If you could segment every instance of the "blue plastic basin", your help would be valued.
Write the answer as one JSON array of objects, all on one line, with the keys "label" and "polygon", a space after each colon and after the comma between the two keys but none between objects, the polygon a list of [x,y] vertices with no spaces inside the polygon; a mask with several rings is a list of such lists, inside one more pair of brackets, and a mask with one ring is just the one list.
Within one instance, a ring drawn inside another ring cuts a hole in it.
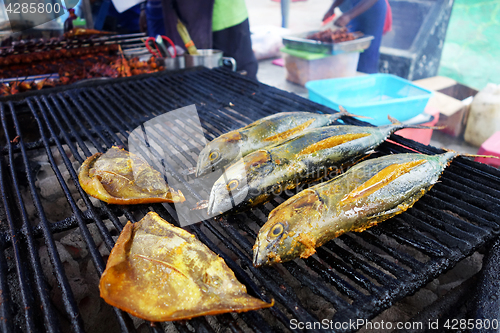
[{"label": "blue plastic basin", "polygon": [[308,90],[309,94],[309,99],[320,104],[339,110],[339,105],[343,106],[348,112],[373,118],[365,120],[377,126],[391,123],[386,116],[390,115],[400,121],[404,121],[414,117],[423,112],[428,101],[432,94],[431,91],[417,86],[409,81],[390,74],[373,74],[346,78],[342,78],[319,80],[307,82],[305,86]]}]

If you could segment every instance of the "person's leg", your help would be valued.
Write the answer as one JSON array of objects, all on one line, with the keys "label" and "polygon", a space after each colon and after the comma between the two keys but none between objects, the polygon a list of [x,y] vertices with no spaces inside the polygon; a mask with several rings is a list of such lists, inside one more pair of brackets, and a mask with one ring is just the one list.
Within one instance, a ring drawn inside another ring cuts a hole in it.
[{"label": "person's leg", "polygon": [[258,63],[253,52],[250,35],[249,22],[247,18],[245,21],[235,26],[219,31],[213,32],[213,48],[221,50],[224,52],[224,56],[233,57],[236,61],[238,71],[245,70],[247,73],[247,77],[256,80],[256,76],[258,68]]},{"label": "person's leg", "polygon": [[282,27],[284,28],[288,28],[289,11],[290,5],[290,0],[282,0],[280,4],[281,6],[282,23]]},{"label": "person's leg", "polygon": [[360,72],[369,73],[377,73],[380,54],[380,47],[382,38],[383,30],[387,8],[385,0],[379,0],[367,11],[350,22],[349,27],[349,31],[360,31],[367,35],[371,35],[375,37],[371,42],[370,47],[360,54],[360,56],[357,70]]}]

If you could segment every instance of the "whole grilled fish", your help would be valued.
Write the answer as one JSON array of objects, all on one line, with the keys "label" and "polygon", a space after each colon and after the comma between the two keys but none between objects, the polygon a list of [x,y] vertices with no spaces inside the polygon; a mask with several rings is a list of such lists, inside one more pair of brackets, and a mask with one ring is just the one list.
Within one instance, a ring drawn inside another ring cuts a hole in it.
[{"label": "whole grilled fish", "polygon": [[243,157],[252,152],[264,147],[279,143],[301,132],[306,129],[322,127],[332,124],[336,120],[345,115],[353,116],[342,109],[341,112],[333,114],[323,114],[308,112],[282,112],[258,120],[242,128],[228,132],[216,138],[207,144],[200,153],[198,158],[196,170],[196,175],[199,176],[212,172],[212,170],[221,169],[233,163],[239,156]]},{"label": "whole grilled fish", "polygon": [[211,191],[208,204],[208,215],[220,214],[235,208],[235,211],[241,211],[267,201],[284,191],[293,189],[299,185],[321,179],[335,168],[340,168],[344,165],[351,164],[379,145],[392,133],[403,128],[423,128],[419,126],[405,125],[399,123],[377,127],[371,127],[344,125],[331,126],[308,130],[280,144],[253,152],[231,165],[221,177],[214,184]]},{"label": "whole grilled fish", "polygon": [[356,165],[343,174],[329,181],[309,188],[292,197],[274,209],[269,215],[268,220],[259,231],[254,248],[253,266],[269,265],[294,259],[299,257],[306,258],[314,254],[316,248],[346,232],[352,231],[361,232],[368,228],[405,211],[424,195],[438,180],[443,171],[458,153],[447,152],[439,155],[411,154],[395,154],[364,161]]}]

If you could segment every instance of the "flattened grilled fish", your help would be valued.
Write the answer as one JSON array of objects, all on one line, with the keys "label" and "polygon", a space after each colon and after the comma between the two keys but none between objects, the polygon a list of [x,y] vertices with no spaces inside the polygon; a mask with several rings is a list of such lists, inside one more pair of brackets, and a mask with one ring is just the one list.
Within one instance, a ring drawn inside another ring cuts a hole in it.
[{"label": "flattened grilled fish", "polygon": [[359,163],[343,174],[329,181],[309,188],[292,197],[274,209],[269,215],[268,220],[259,231],[254,248],[253,266],[269,265],[294,259],[299,257],[306,258],[314,254],[316,248],[346,232],[353,231],[360,232],[407,210],[429,190],[438,180],[443,171],[458,153],[448,152],[443,154],[433,156],[422,154],[398,154],[385,156]]},{"label": "flattened grilled fish", "polygon": [[153,321],[168,321],[185,319],[205,315],[212,315],[229,312],[241,312],[271,307],[274,303],[267,303],[247,294],[245,286],[237,281],[236,277],[223,260],[210,250],[193,235],[182,229],[172,225],[153,212],[149,212],[142,220],[134,224],[128,222],[121,233],[110,255],[99,285],[101,296],[108,303],[143,319]]},{"label": "flattened grilled fish", "polygon": [[162,175],[151,167],[148,163],[136,155],[126,151],[117,147],[113,147],[104,154],[97,153],[87,159],[80,168],[79,175],[79,182],[86,193],[94,197],[111,204],[136,204],[166,202],[181,202],[185,201],[183,194],[168,187]]},{"label": "flattened grilled fish", "polygon": [[240,211],[270,200],[273,196],[294,188],[301,184],[314,181],[323,177],[334,168],[339,168],[345,164],[349,164],[359,159],[379,145],[391,134],[400,129],[410,127],[423,128],[419,126],[405,125],[399,123],[378,127],[371,127],[344,125],[331,126],[308,130],[280,144],[256,151],[233,163],[215,183],[210,194],[208,208],[208,215],[220,214],[235,208],[235,211]]},{"label": "flattened grilled fish", "polygon": [[196,175],[199,176],[212,172],[212,170],[221,169],[231,164],[238,158],[239,154],[243,157],[252,152],[264,147],[279,143],[301,132],[306,129],[316,128],[326,126],[331,124],[342,116],[353,116],[342,109],[341,112],[333,114],[323,114],[308,112],[282,112],[258,120],[242,128],[231,131],[216,138],[207,144],[200,153],[197,162]]}]

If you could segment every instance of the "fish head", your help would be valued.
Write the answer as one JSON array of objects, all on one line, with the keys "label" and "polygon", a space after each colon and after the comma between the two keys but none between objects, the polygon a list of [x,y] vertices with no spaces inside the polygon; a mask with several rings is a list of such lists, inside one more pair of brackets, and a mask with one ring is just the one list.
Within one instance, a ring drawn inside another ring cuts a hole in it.
[{"label": "fish head", "polygon": [[258,234],[254,248],[253,263],[256,267],[283,262],[299,257],[305,258],[315,253],[316,243],[321,236],[318,226],[321,221],[322,211],[326,208],[315,191],[311,189],[307,189],[289,199],[277,207],[269,214],[268,221],[263,225]]},{"label": "fish head", "polygon": [[232,131],[221,136],[208,143],[201,151],[198,157],[196,172],[197,177],[207,174],[216,170],[221,169],[229,165],[239,158],[241,153],[240,147],[242,136],[238,131]]},{"label": "fish head", "polygon": [[257,203],[263,192],[261,188],[266,176],[273,171],[270,155],[266,150],[260,150],[250,154],[230,165],[214,184],[211,190],[208,206],[208,215],[221,214],[229,210],[238,205],[242,206],[247,205],[251,206]]}]

